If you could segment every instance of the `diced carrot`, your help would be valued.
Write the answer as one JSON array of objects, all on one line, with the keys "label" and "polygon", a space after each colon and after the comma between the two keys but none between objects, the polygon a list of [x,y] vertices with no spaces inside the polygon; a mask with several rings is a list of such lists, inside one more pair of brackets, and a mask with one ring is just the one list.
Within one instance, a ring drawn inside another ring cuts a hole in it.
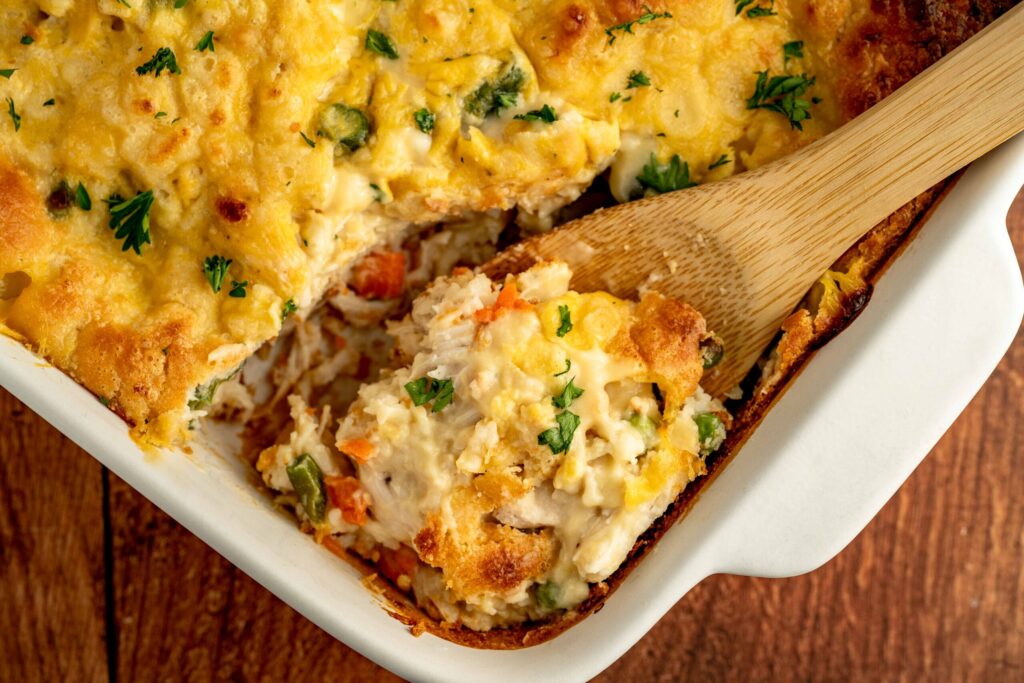
[{"label": "diced carrot", "polygon": [[400,576],[406,576],[411,579],[419,562],[417,554],[407,546],[401,545],[396,551],[382,546],[379,550],[380,557],[376,564],[377,568],[381,574],[397,584]]},{"label": "diced carrot", "polygon": [[327,476],[323,480],[330,503],[341,511],[343,519],[351,524],[362,525],[367,521],[367,509],[372,501],[369,495],[361,486],[359,481],[353,477]]},{"label": "diced carrot", "polygon": [[391,252],[375,252],[367,255],[354,267],[351,286],[354,291],[361,296],[369,299],[394,299],[402,296],[405,282],[406,256],[402,250]]},{"label": "diced carrot", "polygon": [[527,310],[531,307],[529,303],[519,297],[517,287],[514,280],[509,278],[499,293],[495,302],[492,306],[481,308],[474,313],[474,320],[481,324],[492,322],[509,310]]},{"label": "diced carrot", "polygon": [[356,439],[339,440],[336,445],[341,452],[360,463],[365,463],[373,456],[374,448],[371,442],[364,438],[354,438]]}]

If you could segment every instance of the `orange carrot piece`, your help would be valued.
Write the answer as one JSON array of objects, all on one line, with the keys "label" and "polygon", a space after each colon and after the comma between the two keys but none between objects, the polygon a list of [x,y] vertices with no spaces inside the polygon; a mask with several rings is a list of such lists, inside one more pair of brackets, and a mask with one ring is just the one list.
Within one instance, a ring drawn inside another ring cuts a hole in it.
[{"label": "orange carrot piece", "polygon": [[371,502],[370,496],[361,486],[359,481],[353,477],[325,476],[324,483],[330,503],[341,511],[343,519],[349,523],[361,526],[367,521],[367,510]]},{"label": "orange carrot piece", "polygon": [[371,442],[364,438],[339,440],[336,445],[339,451],[360,463],[365,463],[373,456],[374,448]]},{"label": "orange carrot piece", "polygon": [[393,299],[400,298],[403,294],[405,282],[406,256],[402,250],[391,252],[375,252],[367,255],[354,267],[351,287],[356,293],[365,298],[372,299]]}]

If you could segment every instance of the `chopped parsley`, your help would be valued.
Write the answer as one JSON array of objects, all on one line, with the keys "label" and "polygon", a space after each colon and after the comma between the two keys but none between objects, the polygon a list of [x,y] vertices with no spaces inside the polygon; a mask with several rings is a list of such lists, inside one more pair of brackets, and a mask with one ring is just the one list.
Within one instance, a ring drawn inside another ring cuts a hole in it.
[{"label": "chopped parsley", "polygon": [[159,120],[160,119],[167,117],[167,113],[163,111],[159,111],[161,112],[157,112],[154,116],[154,118]]},{"label": "chopped parsley", "polygon": [[10,79],[17,70],[16,68],[9,68],[5,69],[0,69],[0,77],[7,78],[5,79]]},{"label": "chopped parsley", "polygon": [[728,164],[730,160],[726,154],[722,154],[719,158],[708,167],[709,170],[712,170],[721,166]]},{"label": "chopped parsley", "polygon": [[374,196],[374,200],[379,203],[384,203],[387,197],[386,193],[384,191],[380,186],[375,183],[370,183],[369,185]]},{"label": "chopped parsley", "polygon": [[635,70],[629,74],[627,82],[627,89],[632,89],[651,85],[651,81],[647,75],[641,71]]},{"label": "chopped parsley", "polygon": [[515,105],[525,81],[525,74],[519,67],[513,66],[494,81],[485,81],[466,99],[464,107],[469,114],[483,118],[500,115],[501,111]]},{"label": "chopped parsley", "polygon": [[126,0],[117,0],[118,3],[128,8],[132,7],[130,3]]},{"label": "chopped parsley", "polygon": [[668,18],[672,18],[672,14],[668,12],[658,13],[653,13],[649,7],[644,6],[645,13],[636,19],[606,28],[605,32],[608,37],[608,45],[612,45],[617,40],[616,31],[622,31],[623,34],[633,34],[633,27],[636,25],[642,25],[658,19]]},{"label": "chopped parsley", "polygon": [[752,7],[749,7],[759,0],[734,0],[735,4],[735,15],[738,16],[746,10],[746,16],[749,18],[754,18],[777,15],[777,13],[774,9],[774,4],[775,0],[769,0],[769,6],[756,5]]},{"label": "chopped parsley", "polygon": [[622,96],[620,92],[613,92],[609,97],[609,102],[613,103],[621,98]]},{"label": "chopped parsley", "polygon": [[304,132],[300,131],[300,135],[307,145],[311,148],[316,148],[316,142],[307,136]]},{"label": "chopped parsley", "polygon": [[229,292],[229,296],[235,298],[245,298],[247,293],[246,290],[249,284],[248,280],[239,282],[239,281],[232,280],[232,288]]},{"label": "chopped parsley", "polygon": [[281,314],[281,319],[282,325],[286,318],[298,310],[298,308],[293,299],[290,298],[283,304]]},{"label": "chopped parsley", "polygon": [[557,377],[566,374],[570,371],[572,364],[570,359],[566,358],[566,366],[564,370],[558,373],[555,373],[553,376]]},{"label": "chopped parsley", "polygon": [[422,406],[432,401],[431,412],[438,413],[453,401],[454,395],[454,384],[452,379],[438,379],[425,376],[405,384],[404,387],[412,400],[415,406]]},{"label": "chopped parsley", "polygon": [[31,36],[26,34],[21,37],[20,42],[23,45],[30,45],[34,43],[34,38]]},{"label": "chopped parsley", "polygon": [[560,325],[556,333],[558,337],[563,337],[573,329],[573,324],[571,320],[570,310],[567,305],[559,305],[558,310]]},{"label": "chopped parsley", "polygon": [[8,104],[8,112],[13,124],[15,132],[19,131],[21,126],[21,116],[17,113],[14,100],[9,97],[6,100]]},{"label": "chopped parsley", "polygon": [[548,104],[544,104],[541,109],[528,111],[527,113],[514,116],[514,119],[529,121],[538,121],[550,124],[555,122],[558,118],[556,111]]},{"label": "chopped parsley", "polygon": [[91,198],[83,183],[79,182],[75,190],[75,201],[79,208],[84,211],[91,211],[92,205]]},{"label": "chopped parsley", "polygon": [[747,109],[768,109],[787,117],[792,128],[802,130],[802,121],[811,118],[809,109],[811,104],[819,100],[813,99],[809,101],[801,97],[816,82],[814,77],[808,78],[806,74],[769,76],[769,70],[759,71],[753,95],[747,100]]},{"label": "chopped parsley", "polygon": [[184,8],[187,4],[189,0],[175,0],[174,7],[176,9],[180,9]]},{"label": "chopped parsley", "polygon": [[414,112],[414,119],[418,129],[425,134],[430,134],[435,126],[436,120],[436,116],[426,108],[422,108]]},{"label": "chopped parsley", "polygon": [[571,444],[574,434],[580,423],[579,416],[565,409],[554,418],[558,426],[544,431],[538,437],[538,445],[548,445],[554,455],[567,452]]},{"label": "chopped parsley", "polygon": [[692,187],[698,184],[690,180],[688,164],[680,159],[678,154],[674,154],[667,165],[660,165],[652,152],[649,162],[645,164],[640,175],[635,178],[645,190],[650,190],[659,194]]},{"label": "chopped parsley", "polygon": [[213,292],[218,293],[220,292],[229,267],[233,261],[225,258],[219,255],[214,255],[204,259],[203,270],[204,274],[210,285]]},{"label": "chopped parsley", "polygon": [[552,398],[552,402],[555,407],[566,409],[570,406],[573,401],[584,393],[584,390],[574,385],[574,378],[571,378],[564,388],[561,394]]},{"label": "chopped parsley", "polygon": [[150,226],[150,212],[154,199],[152,189],[139,193],[131,199],[125,199],[116,193],[106,200],[111,216],[109,227],[115,231],[115,239],[124,240],[122,251],[133,250],[140,256],[142,244],[151,243]]},{"label": "chopped parsley", "polygon": [[784,62],[787,62],[791,59],[796,59],[803,58],[803,51],[804,41],[793,41],[784,44],[783,47]]},{"label": "chopped parsley", "polygon": [[214,32],[211,30],[206,33],[195,46],[195,50],[199,52],[209,51],[211,52],[215,52],[214,37]]},{"label": "chopped parsley", "polygon": [[55,104],[55,99],[51,98],[43,103],[43,106],[46,107],[54,106],[56,103]]},{"label": "chopped parsley", "polygon": [[165,69],[172,74],[181,74],[181,70],[177,64],[174,52],[170,48],[164,47],[160,47],[148,62],[136,68],[136,73],[141,76],[152,72],[158,78]]},{"label": "chopped parsley", "polygon": [[389,37],[383,33],[370,29],[367,33],[364,45],[366,49],[393,60],[399,59],[399,55],[395,46]]}]

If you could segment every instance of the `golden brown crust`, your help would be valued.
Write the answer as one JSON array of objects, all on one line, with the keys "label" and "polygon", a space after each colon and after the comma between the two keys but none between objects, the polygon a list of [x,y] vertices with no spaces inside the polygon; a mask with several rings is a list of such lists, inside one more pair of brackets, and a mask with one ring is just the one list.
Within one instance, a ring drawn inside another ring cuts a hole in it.
[{"label": "golden brown crust", "polygon": [[664,389],[668,412],[678,409],[686,398],[695,392],[703,372],[699,348],[700,341],[706,334],[706,324],[702,316],[689,305],[654,292],[647,292],[636,307],[629,334],[640,356],[657,384]]},{"label": "golden brown crust", "polygon": [[414,544],[422,560],[441,569],[447,586],[459,595],[471,595],[488,592],[501,594],[516,590],[521,584],[546,571],[553,561],[555,546],[550,532],[528,533],[487,519],[497,506],[489,496],[473,488],[466,487],[455,491],[447,502],[448,512],[455,521],[455,525],[446,524],[442,518],[446,513],[440,511],[428,517],[425,526],[415,537]]}]

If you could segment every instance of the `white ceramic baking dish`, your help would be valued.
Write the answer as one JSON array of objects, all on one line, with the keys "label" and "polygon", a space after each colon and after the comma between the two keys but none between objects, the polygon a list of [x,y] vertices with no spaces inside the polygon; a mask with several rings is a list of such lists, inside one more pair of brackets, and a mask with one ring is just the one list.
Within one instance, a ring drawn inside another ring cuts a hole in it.
[{"label": "white ceramic baking dish", "polygon": [[864,527],[915,468],[987,378],[1017,332],[1024,310],[1024,285],[1004,223],[1010,202],[1024,181],[1024,138],[1023,134],[973,165],[876,288],[872,302],[854,324],[819,353],[741,451],[682,521],[672,529],[600,611],[552,641],[520,651],[476,651],[427,635],[417,638],[384,611],[360,584],[358,572],[297,531],[292,520],[271,507],[268,498],[251,486],[252,474],[232,454],[231,436],[225,432],[209,434],[209,446],[195,444],[191,456],[171,451],[155,457],[143,455],[128,437],[124,424],[81,387],[9,339],[0,338],[0,383],[117,474],[252,577],[330,633],[378,663],[409,679],[447,681],[584,680],[600,672],[629,648],[694,585],[713,572],[778,577],[810,571],[833,557]]}]

